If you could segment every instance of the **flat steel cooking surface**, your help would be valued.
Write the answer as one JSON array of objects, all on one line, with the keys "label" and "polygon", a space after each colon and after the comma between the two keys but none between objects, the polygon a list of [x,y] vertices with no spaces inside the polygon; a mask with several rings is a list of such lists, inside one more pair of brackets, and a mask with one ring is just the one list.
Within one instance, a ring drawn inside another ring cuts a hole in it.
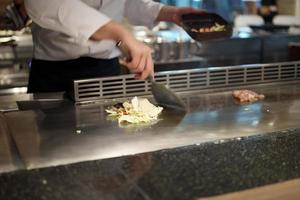
[{"label": "flat steel cooking surface", "polygon": [[240,105],[235,103],[229,90],[207,94],[189,93],[181,96],[188,105],[188,113],[182,113],[166,110],[162,114],[160,121],[149,126],[132,126],[120,127],[117,122],[108,119],[104,109],[118,101],[113,101],[75,106],[71,102],[67,102],[55,108],[4,113],[20,154],[27,168],[35,168],[113,157],[195,144],[211,141],[223,141],[220,139],[239,137],[274,132],[294,128],[300,128],[300,83],[295,81],[288,84],[261,85],[249,88],[266,95],[265,100],[248,105]]}]

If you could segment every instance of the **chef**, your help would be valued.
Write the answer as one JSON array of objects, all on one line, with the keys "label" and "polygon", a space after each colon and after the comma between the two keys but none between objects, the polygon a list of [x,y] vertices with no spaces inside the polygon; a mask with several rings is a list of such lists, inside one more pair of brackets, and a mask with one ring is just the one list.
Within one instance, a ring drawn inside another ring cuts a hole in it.
[{"label": "chef", "polygon": [[119,42],[127,48],[130,54],[132,59],[125,64],[128,69],[135,74],[136,79],[143,80],[153,73],[153,61],[151,55],[152,49],[143,43],[136,40],[132,33],[121,24],[125,17],[132,25],[144,25],[151,28],[159,21],[172,22],[181,25],[181,14],[200,12],[202,11],[190,8],[179,8],[171,6],[167,6],[150,0],[42,0],[24,0],[24,2],[27,13],[33,22],[32,29],[33,40],[34,44],[33,57],[30,70],[28,88],[28,93],[46,92],[67,91],[72,90],[72,84],[74,79],[81,79],[116,75],[120,75],[120,66],[118,60],[120,52],[116,44]]}]

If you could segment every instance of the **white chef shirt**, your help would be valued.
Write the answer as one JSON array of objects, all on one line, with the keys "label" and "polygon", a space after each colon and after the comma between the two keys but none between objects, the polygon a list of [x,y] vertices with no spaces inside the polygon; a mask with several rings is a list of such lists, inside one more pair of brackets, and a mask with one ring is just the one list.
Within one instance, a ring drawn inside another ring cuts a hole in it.
[{"label": "white chef shirt", "polygon": [[111,20],[120,22],[126,17],[130,23],[134,25],[144,25],[150,28],[153,27],[159,12],[163,5],[151,0],[25,0],[25,6],[28,14],[33,21],[32,31],[34,46],[34,53],[33,57],[37,59],[48,60],[66,60],[78,58],[82,56],[86,56],[105,59],[117,57],[120,53],[115,45],[115,41],[110,40],[94,41],[89,40],[92,34],[96,32],[99,28],[107,23]]}]

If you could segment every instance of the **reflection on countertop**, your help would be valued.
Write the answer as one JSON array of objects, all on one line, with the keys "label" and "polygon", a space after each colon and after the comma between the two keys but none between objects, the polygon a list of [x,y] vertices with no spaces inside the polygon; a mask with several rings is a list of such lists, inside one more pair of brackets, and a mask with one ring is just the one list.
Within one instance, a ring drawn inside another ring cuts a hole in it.
[{"label": "reflection on countertop", "polygon": [[[9,137],[1,132],[0,161],[0,199],[72,199],[76,200],[111,199],[115,200],[128,199],[191,199],[227,193],[292,179],[300,177],[300,154],[299,150],[300,138],[300,85],[298,80],[288,83],[265,85],[257,85],[250,88],[266,95],[265,100],[250,104],[237,104],[233,99],[229,90],[221,90],[209,93],[181,94],[188,107],[187,113],[165,110],[159,122],[148,127],[119,127],[118,122],[108,120],[105,108],[119,101],[109,100],[92,104],[76,105],[66,99],[47,102],[46,100],[61,97],[62,93],[47,97],[41,94],[38,99],[28,94],[16,98],[0,96],[0,102],[7,102],[6,105],[13,106],[9,101],[25,102],[23,105],[19,104],[20,111],[11,111],[0,113],[0,129],[9,131]],[[28,100],[37,100],[43,97],[45,101],[37,102],[26,102]],[[9,144],[12,139],[14,144]]]},{"label": "reflection on countertop", "polygon": [[[258,92],[267,95],[264,101],[248,105],[239,105],[234,102],[230,92],[226,91],[208,94],[196,94],[184,95],[184,100],[188,107],[188,112],[184,113],[168,110],[164,111],[159,122],[147,127],[129,127],[119,126],[118,122],[108,120],[104,108],[118,102],[114,101],[74,106],[73,102],[66,100],[47,102],[35,102],[24,105],[22,111],[10,112],[5,113],[5,117],[20,154],[27,168],[34,168],[54,166],[89,160],[94,160],[115,157],[189,145],[221,140],[231,138],[242,137],[294,128],[299,128],[300,114],[299,103],[300,85],[296,83],[271,86],[264,86],[252,88]],[[32,110],[30,106],[36,106]]]}]

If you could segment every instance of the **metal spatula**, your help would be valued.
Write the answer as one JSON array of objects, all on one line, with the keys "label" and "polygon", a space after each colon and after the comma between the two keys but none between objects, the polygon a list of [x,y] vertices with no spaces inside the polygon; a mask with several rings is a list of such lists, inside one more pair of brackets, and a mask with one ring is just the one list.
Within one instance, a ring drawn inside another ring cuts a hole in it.
[{"label": "metal spatula", "polygon": [[[186,107],[184,103],[180,98],[178,95],[177,95],[163,84],[162,84],[155,82],[155,81],[152,75],[151,75],[146,79],[149,80],[151,83],[151,90],[154,97],[154,98],[158,104],[164,107],[180,110],[186,110]],[[118,42],[117,45],[125,57],[128,62],[129,60],[130,62],[131,58],[130,54],[127,48],[120,42]]]},{"label": "metal spatula", "polygon": [[155,82],[154,78],[150,75],[148,78],[148,79],[151,83],[151,90],[154,97],[157,103],[162,106],[174,109],[185,110],[186,108],[186,107],[184,103],[178,95],[177,95],[163,84],[162,84]]}]

